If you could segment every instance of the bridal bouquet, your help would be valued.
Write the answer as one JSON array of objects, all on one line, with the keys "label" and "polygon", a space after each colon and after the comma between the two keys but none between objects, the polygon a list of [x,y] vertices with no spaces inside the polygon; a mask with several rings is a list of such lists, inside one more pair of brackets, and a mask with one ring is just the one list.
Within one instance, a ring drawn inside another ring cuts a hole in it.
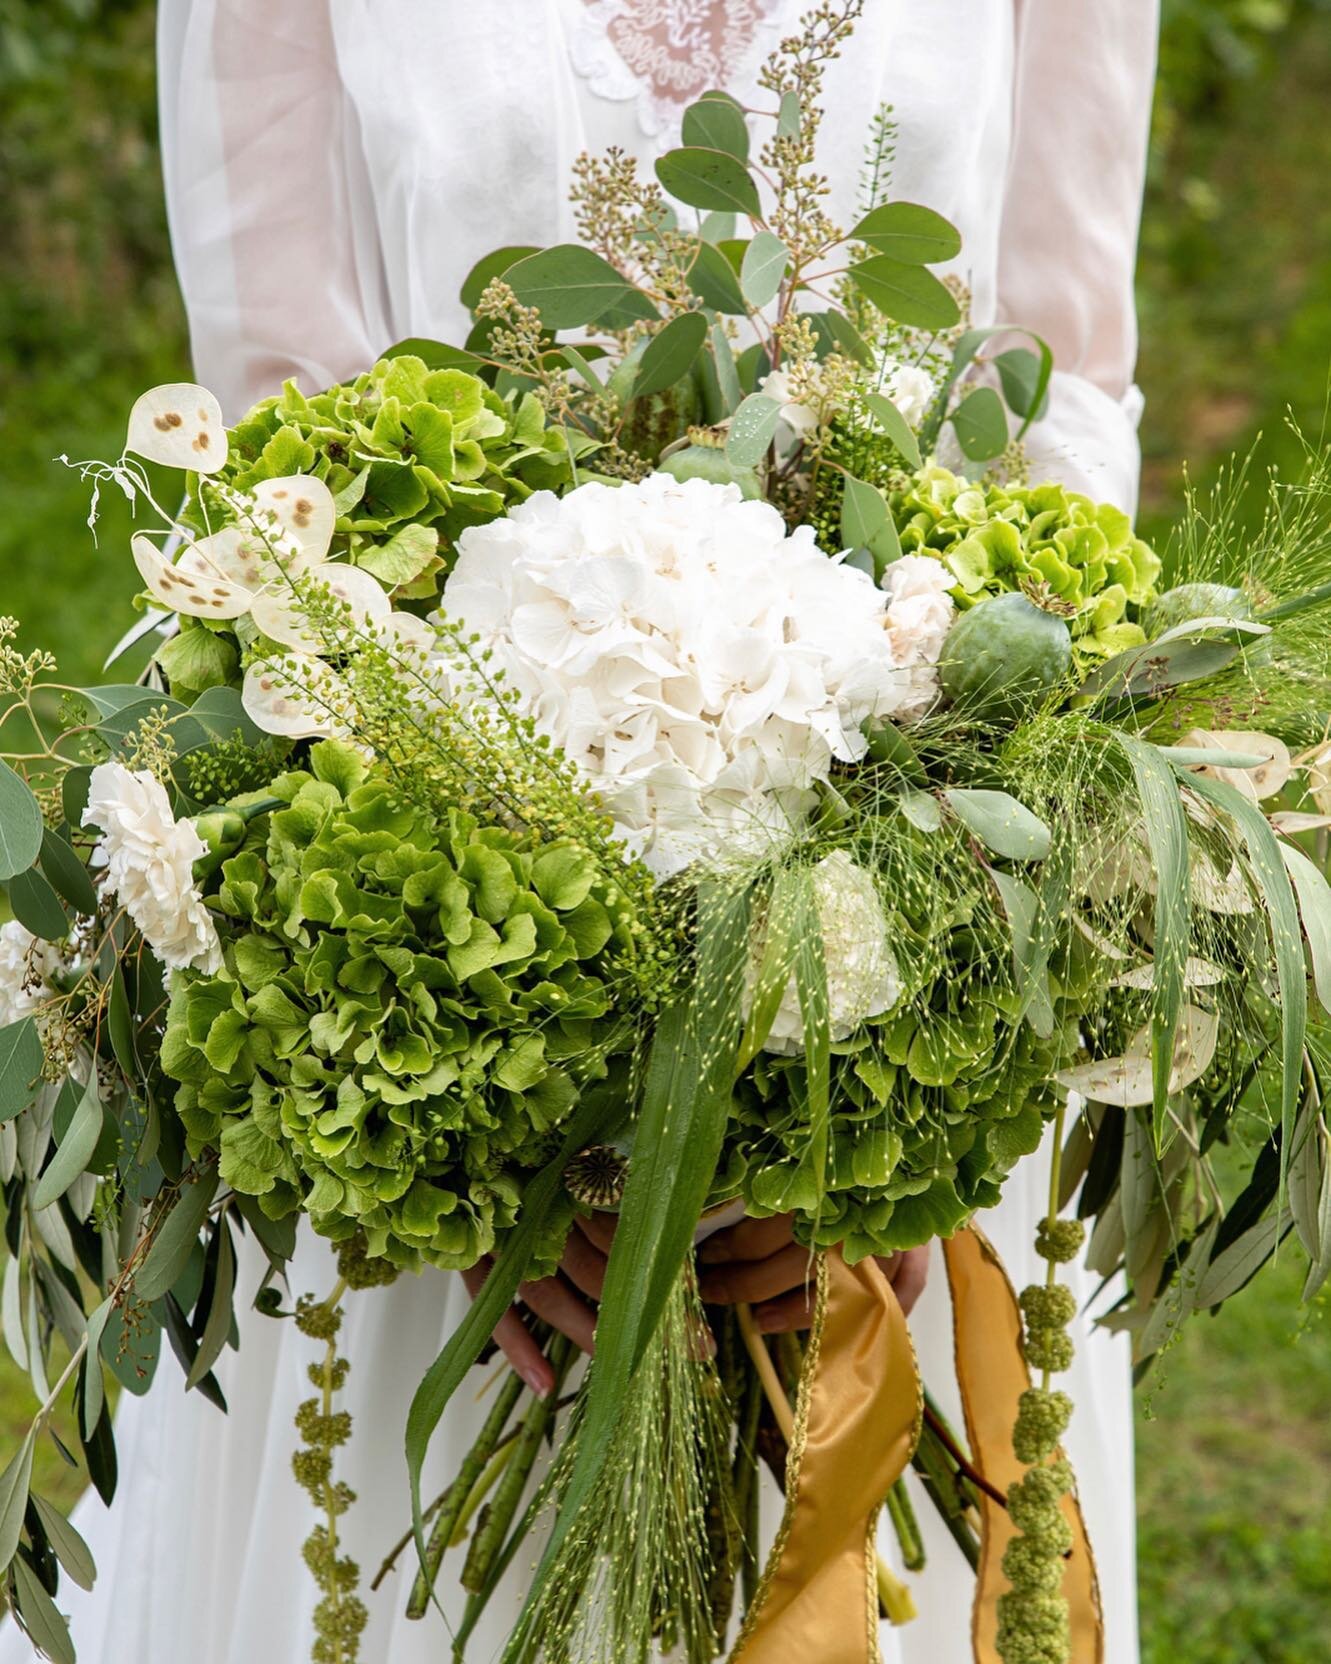
[{"label": "bridal bouquet", "polygon": [[[891,118],[871,138],[862,214],[848,232],[829,222],[813,158],[822,72],[854,24],[854,4],[819,8],[766,66],[767,112],[705,95],[648,181],[620,154],[578,164],[578,244],[496,251],[467,280],[474,328],[462,346],[406,341],[353,381],[309,397],[290,384],[228,431],[205,389],[171,384],[137,401],[120,461],[83,466],[158,522],[132,539],[153,660],[139,681],[72,690],[5,625],[6,759],[0,766],[0,1172],[5,1188],[4,1336],[41,1407],[0,1482],[0,1561],[17,1618],[49,1657],[73,1658],[57,1587],[94,1576],[74,1527],[30,1487],[33,1450],[67,1388],[90,1477],[109,1502],[117,1481],[105,1375],[144,1391],[164,1332],[192,1388],[221,1401],[213,1366],[233,1337],[237,1232],[250,1232],[271,1263],[256,1304],[275,1315],[300,1218],[334,1245],[337,1284],[293,1314],[316,1347],[294,1469],[324,1515],[304,1554],[321,1588],[317,1660],[352,1660],[366,1615],[338,1532],[342,1299],[420,1267],[490,1268],[479,1298],[418,1390],[406,1435],[421,1616],[454,1542],[470,1599],[454,1656],[536,1521],[550,1525],[506,1659],[716,1658],[742,1591],[737,1659],[786,1657],[794,1596],[813,1600],[835,1656],[877,1656],[866,1600],[904,1622],[910,1593],[866,1552],[885,1502],[912,1569],[923,1561],[900,1473],[911,1459],[981,1580],[980,1638],[1010,1664],[1088,1656],[1098,1625],[1093,1566],[1060,1442],[1074,1406],[1051,1380],[1069,1361],[1072,1302],[1055,1269],[1081,1253],[1129,1288],[1112,1313],[1146,1364],[1190,1312],[1220,1305],[1295,1231],[1316,1290],[1331,1266],[1327,1123],[1331,785],[1325,459],[1274,495],[1261,535],[1239,542],[1222,508],[1195,506],[1166,567],[1119,510],[1028,476],[1021,439],[1047,405],[1052,357],[1038,338],[967,326],[951,225],[891,193]],[[555,1270],[576,1215],[616,1215],[593,1364],[579,1384],[563,1337],[547,1337],[557,1390],[541,1400],[507,1376],[480,1440],[440,1498],[420,1494],[429,1436],[522,1283]],[[766,1343],[748,1314],[700,1307],[691,1249],[716,1223],[783,1214],[808,1250],[817,1308],[807,1345]],[[944,1237],[969,1425],[963,1442],[921,1394],[900,1313],[876,1258]],[[1014,1297],[972,1221],[1043,1142],[1052,1153],[1047,1282]],[[786,1486],[786,1518],[766,1568],[755,1540],[760,1467]],[[1250,1176],[1227,1207],[1209,1153],[1244,1134]],[[167,511],[149,464],[186,471],[184,506]],[[847,1360],[869,1344],[884,1367],[871,1383]]]}]

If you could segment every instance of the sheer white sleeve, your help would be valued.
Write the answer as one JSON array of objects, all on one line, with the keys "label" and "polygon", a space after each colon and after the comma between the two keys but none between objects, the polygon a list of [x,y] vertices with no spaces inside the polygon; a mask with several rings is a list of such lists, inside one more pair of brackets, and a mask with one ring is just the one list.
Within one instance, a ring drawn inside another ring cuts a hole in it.
[{"label": "sheer white sleeve", "polygon": [[1056,369],[1048,415],[1027,435],[1034,476],[1057,477],[1097,498],[1134,509],[1141,463],[1136,430],[1142,401],[1133,381],[1137,341],[1133,285],[1157,47],[1158,0],[1018,0],[1013,151],[1002,216],[998,277],[998,317],[1040,333],[1054,349]]},{"label": "sheer white sleeve", "polygon": [[172,243],[189,322],[196,377],[218,395],[229,420],[293,375],[309,391],[366,366],[385,345],[372,241],[366,236],[354,118],[338,74],[327,0],[160,0],[158,46],[163,165]]}]

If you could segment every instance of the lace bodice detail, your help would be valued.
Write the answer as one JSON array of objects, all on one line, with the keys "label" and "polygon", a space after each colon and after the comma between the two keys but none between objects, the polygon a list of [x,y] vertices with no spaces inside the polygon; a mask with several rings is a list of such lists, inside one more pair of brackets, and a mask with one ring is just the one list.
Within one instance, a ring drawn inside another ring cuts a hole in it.
[{"label": "lace bodice detail", "polygon": [[745,88],[775,41],[781,21],[782,0],[582,0],[583,9],[572,25],[570,44],[572,64],[597,96],[614,101],[634,101],[639,125],[647,137],[670,140],[677,131],[682,109],[710,87]]}]

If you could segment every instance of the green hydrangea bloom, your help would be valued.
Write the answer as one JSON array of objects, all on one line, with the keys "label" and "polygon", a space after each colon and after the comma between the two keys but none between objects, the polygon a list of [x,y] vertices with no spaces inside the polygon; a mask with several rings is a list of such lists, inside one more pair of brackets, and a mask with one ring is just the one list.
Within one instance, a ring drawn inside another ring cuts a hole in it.
[{"label": "green hydrangea bloom", "polygon": [[433,597],[458,535],[467,526],[491,521],[539,489],[557,489],[569,481],[568,453],[561,430],[547,428],[543,406],[533,392],[502,397],[473,374],[454,368],[430,370],[421,358],[409,355],[382,360],[354,380],[308,397],[289,381],[280,395],[260,402],[231,430],[228,464],[215,479],[227,486],[246,490],[262,480],[298,473],[316,475],[328,485],[339,513],[330,558],[347,558],[405,597]]},{"label": "green hydrangea bloom", "polygon": [[[389,780],[345,746],[328,741],[312,748],[309,771],[281,776],[272,793],[289,805],[271,814],[266,846],[245,848],[224,863],[217,904],[227,919],[225,965],[215,976],[184,974],[175,983],[162,1051],[191,1153],[217,1148],[222,1178],[276,1218],[303,1207],[319,1231],[337,1241],[362,1231],[369,1252],[404,1266],[473,1264],[514,1221],[526,1175],[553,1154],[553,1134],[585,1091],[623,1091],[614,1064],[627,1039],[614,1011],[616,970],[630,933],[589,856],[569,841],[544,844],[454,811],[442,824],[398,798]],[[558,1258],[571,1203],[542,1244],[542,1263]]]},{"label": "green hydrangea bloom", "polygon": [[1153,550],[1134,534],[1126,513],[1053,483],[1029,487],[968,481],[935,464],[915,475],[890,499],[903,551],[937,556],[957,579],[951,592],[959,608],[969,607],[990,596],[1019,590],[1068,620],[1079,662],[1097,661],[1147,640],[1136,615],[1153,598],[1162,563]]},{"label": "green hydrangea bloom", "polygon": [[897,887],[888,931],[907,987],[895,1008],[832,1047],[832,1086],[824,1193],[820,1197],[812,1154],[804,1059],[761,1053],[736,1087],[717,1194],[742,1194],[749,1212],[758,1216],[793,1211],[798,1238],[819,1247],[842,1246],[847,1261],[887,1254],[951,1234],[975,1212],[998,1202],[1004,1178],[1019,1159],[1037,1149],[1056,1101],[1049,1085],[1055,1071],[1077,1046],[1076,1025],[1058,1024],[1047,1038],[1016,1019],[1021,1009],[1010,979],[1010,949],[989,904],[964,891],[944,903],[937,887]]}]

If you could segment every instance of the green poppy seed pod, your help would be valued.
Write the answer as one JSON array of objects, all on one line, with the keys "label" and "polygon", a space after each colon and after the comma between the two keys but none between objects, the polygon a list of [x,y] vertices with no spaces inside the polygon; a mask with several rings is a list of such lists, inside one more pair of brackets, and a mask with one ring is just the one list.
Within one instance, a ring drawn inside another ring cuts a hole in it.
[{"label": "green poppy seed pod", "polygon": [[672,451],[660,464],[660,470],[679,480],[702,479],[710,483],[738,485],[744,499],[753,500],[762,497],[762,487],[755,468],[735,466],[726,456],[724,435],[710,428],[691,427],[688,432],[688,443]]},{"label": "green poppy seed pod", "polygon": [[981,602],[962,614],[946,636],[939,664],[940,685],[951,703],[976,719],[1008,724],[1021,721],[1068,676],[1072,662],[1072,635],[1065,622],[1014,591]]},{"label": "green poppy seed pod", "polygon": [[236,852],[243,844],[246,834],[246,820],[240,813],[230,808],[209,809],[194,819],[194,826],[206,848],[206,853],[195,862],[193,871],[196,880],[201,880],[217,870],[225,859]]}]

